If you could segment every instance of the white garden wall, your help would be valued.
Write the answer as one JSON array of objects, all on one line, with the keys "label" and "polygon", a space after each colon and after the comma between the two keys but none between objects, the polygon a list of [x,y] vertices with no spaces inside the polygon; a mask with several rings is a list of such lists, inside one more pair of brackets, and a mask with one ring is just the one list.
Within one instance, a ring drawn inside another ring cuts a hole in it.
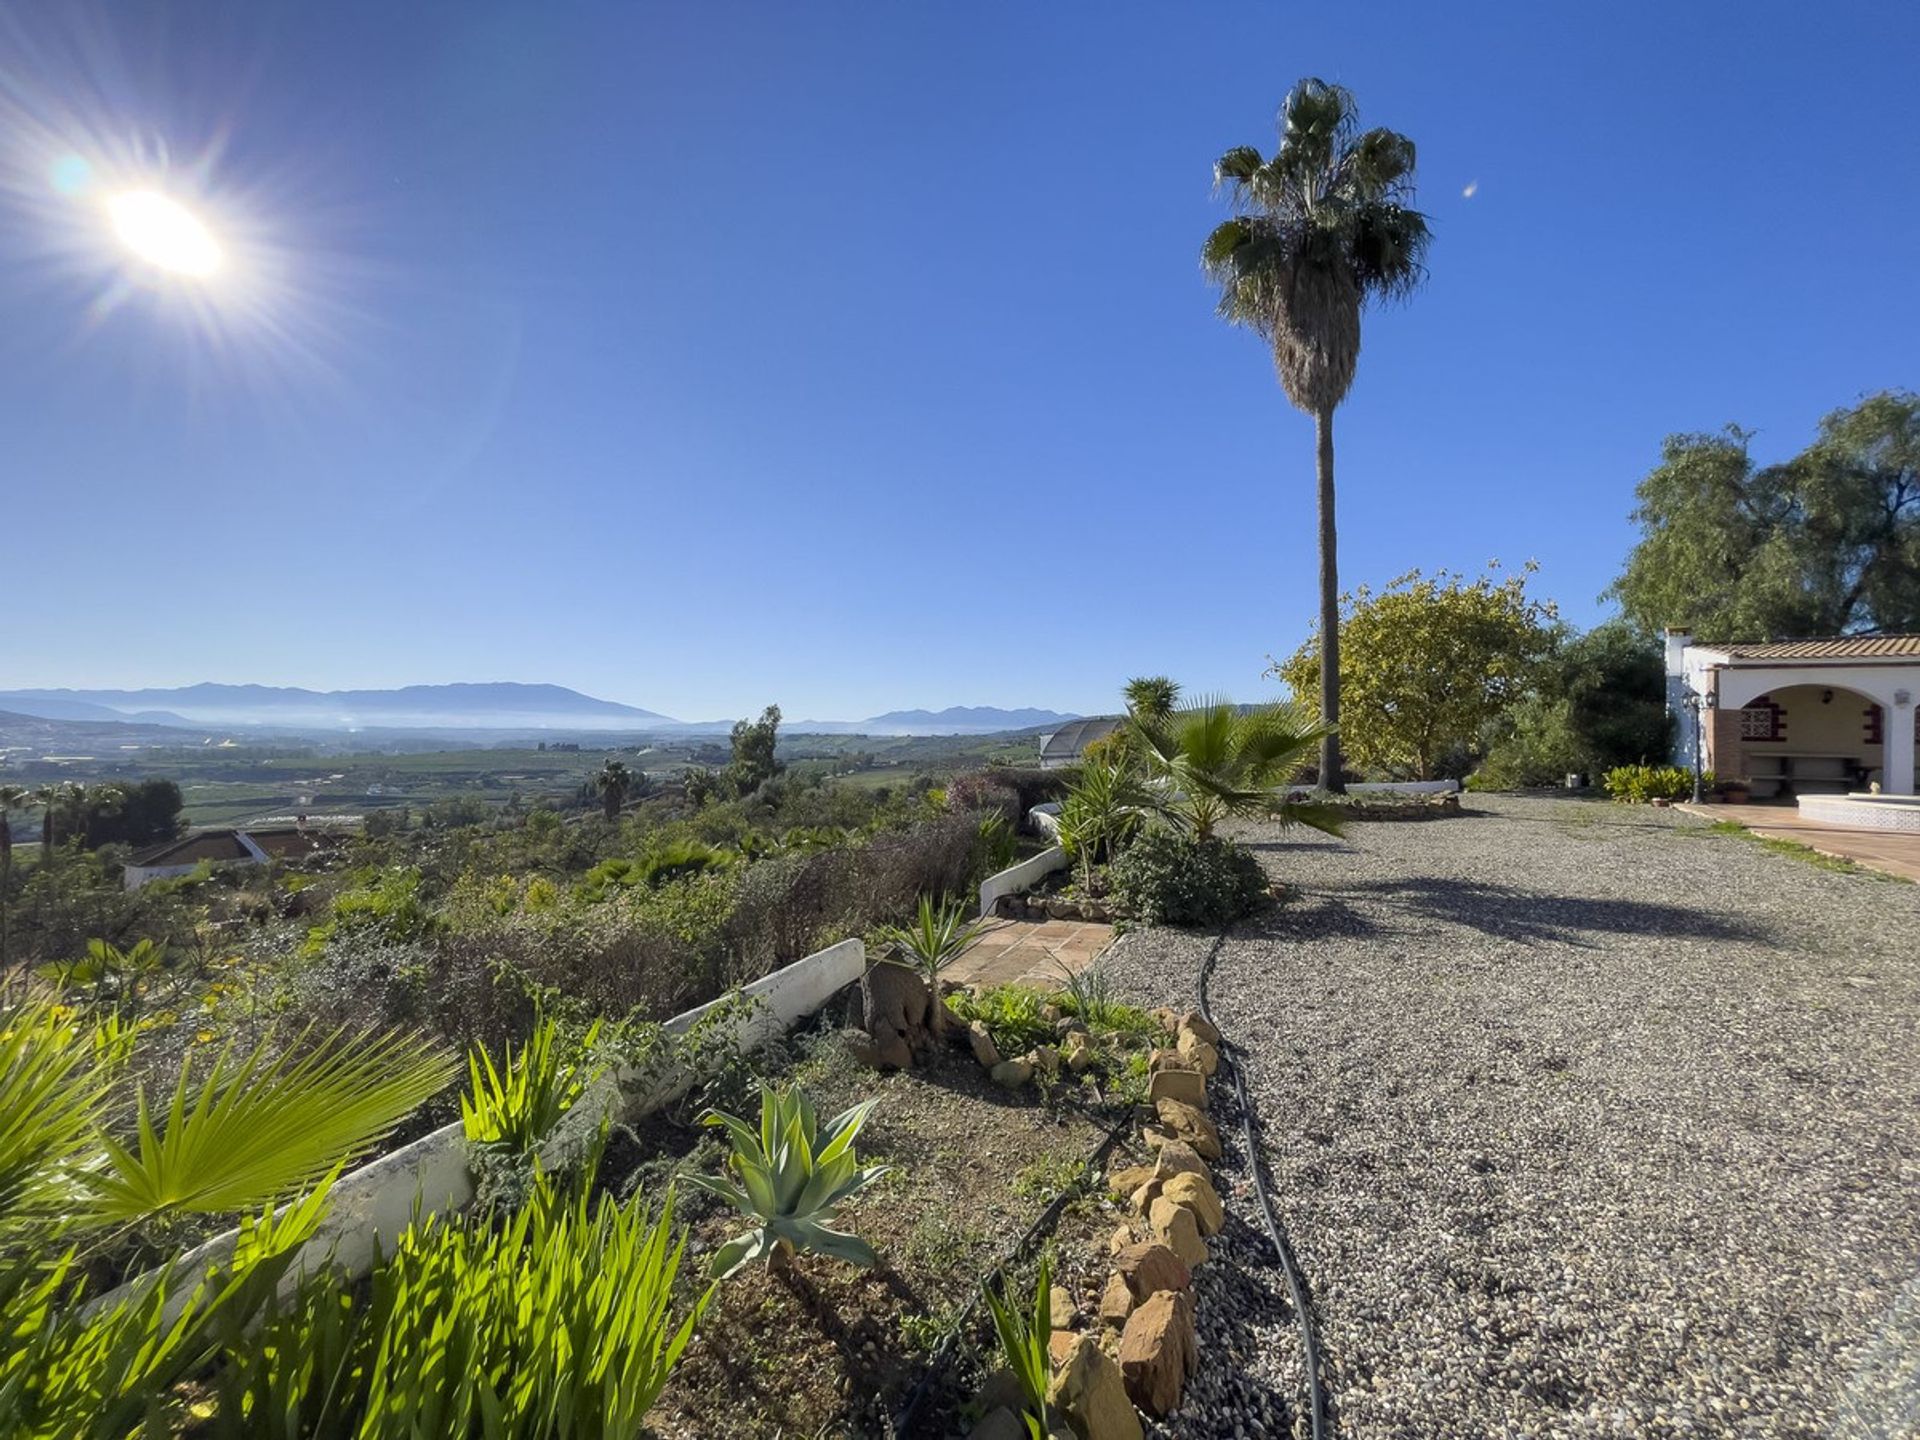
[{"label": "white garden wall", "polygon": [[[475,1192],[462,1125],[456,1121],[346,1174],[333,1186],[327,1215],[289,1274],[288,1288],[304,1269],[329,1262],[355,1276],[367,1273],[381,1248],[389,1249],[416,1216],[458,1213],[473,1202]],[[763,1044],[818,1010],[838,991],[861,978],[866,966],[865,946],[860,939],[848,939],[808,956],[744,987],[742,993],[760,1003],[741,1012],[732,1044],[740,1051]],[[686,1074],[664,1076],[647,1094],[631,1095],[622,1086],[636,1075],[603,1076],[576,1104],[559,1145],[575,1153],[607,1117],[629,1123],[655,1111],[685,1090],[692,1078]],[[239,1233],[233,1229],[209,1240],[185,1255],[177,1268],[182,1275],[200,1273],[224,1263],[231,1254]],[[683,1035],[722,1000],[674,1016],[662,1028]],[[152,1281],[142,1276],[97,1303],[138,1292]],[[169,1317],[177,1315],[187,1295],[177,1286],[170,1300]]]},{"label": "white garden wall", "polygon": [[980,915],[991,916],[998,899],[1004,895],[1024,892],[1045,876],[1068,867],[1066,851],[1057,845],[986,879],[979,888]]}]

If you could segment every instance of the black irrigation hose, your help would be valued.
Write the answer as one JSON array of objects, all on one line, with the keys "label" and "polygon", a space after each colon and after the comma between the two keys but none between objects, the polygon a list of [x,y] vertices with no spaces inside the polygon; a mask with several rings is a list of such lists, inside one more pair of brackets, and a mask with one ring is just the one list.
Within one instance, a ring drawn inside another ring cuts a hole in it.
[{"label": "black irrigation hose", "polygon": [[911,1435],[910,1424],[935,1383],[947,1370],[953,1351],[981,1303],[985,1286],[1002,1280],[1008,1268],[1030,1254],[1041,1239],[1051,1232],[1069,1203],[1087,1190],[1120,1139],[1135,1123],[1130,1113],[1109,1131],[1082,1166],[1077,1182],[1061,1190],[987,1275],[939,1341],[921,1377],[899,1412],[890,1421],[890,1434],[897,1438]]},{"label": "black irrigation hose", "polygon": [[[1230,1067],[1239,1107],[1248,1166],[1270,1241],[1283,1269],[1290,1293],[1300,1334],[1307,1382],[1312,1440],[1326,1440],[1325,1393],[1321,1378],[1320,1356],[1304,1281],[1285,1232],[1278,1221],[1266,1183],[1254,1113],[1244,1082],[1243,1067],[1232,1055],[1240,1048],[1221,1033],[1221,1062]],[[1208,982],[1228,932],[1224,928],[1212,943],[1199,974],[1199,1009],[1204,1019],[1218,1031],[1208,1000]]]}]

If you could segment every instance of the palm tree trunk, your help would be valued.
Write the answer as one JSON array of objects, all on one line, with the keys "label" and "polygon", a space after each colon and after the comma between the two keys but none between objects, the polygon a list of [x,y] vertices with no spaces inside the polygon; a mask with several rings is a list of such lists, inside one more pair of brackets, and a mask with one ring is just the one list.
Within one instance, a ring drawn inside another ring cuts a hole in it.
[{"label": "palm tree trunk", "polygon": [[1337,730],[1340,708],[1339,677],[1339,594],[1335,505],[1333,433],[1333,406],[1323,407],[1316,415],[1317,465],[1317,496],[1320,599],[1321,671],[1320,722],[1330,731],[1320,744],[1320,786],[1332,793],[1344,793],[1343,764]]}]

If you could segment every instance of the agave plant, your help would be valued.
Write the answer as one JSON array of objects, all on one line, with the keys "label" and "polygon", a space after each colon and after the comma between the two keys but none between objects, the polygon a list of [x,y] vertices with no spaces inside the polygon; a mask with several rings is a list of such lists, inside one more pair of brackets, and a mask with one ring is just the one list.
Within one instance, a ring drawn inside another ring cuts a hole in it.
[{"label": "agave plant", "polygon": [[911,926],[887,926],[880,929],[880,939],[905,958],[889,962],[903,964],[919,973],[934,999],[929,1026],[936,1037],[944,1033],[945,1012],[939,998],[938,974],[966,949],[981,930],[984,920],[966,920],[964,903],[956,900],[936,903],[931,896],[921,895],[915,921]]},{"label": "agave plant", "polygon": [[1034,1297],[1029,1310],[1024,1308],[1001,1286],[983,1286],[984,1296],[991,1314],[1006,1365],[1020,1387],[1024,1402],[1022,1417],[1031,1440],[1046,1440],[1050,1418],[1047,1394],[1051,1371],[1049,1348],[1052,1332],[1050,1296],[1051,1278],[1049,1261],[1043,1256],[1039,1268]]},{"label": "agave plant", "polygon": [[1312,756],[1324,733],[1287,705],[1242,708],[1224,700],[1208,699],[1175,710],[1160,718],[1136,713],[1128,721],[1142,744],[1158,785],[1153,804],[1162,815],[1200,840],[1208,839],[1224,819],[1259,815],[1336,833],[1338,817],[1325,807],[1288,801],[1282,789]]},{"label": "agave plant", "polygon": [[733,1143],[728,1165],[737,1178],[691,1175],[690,1182],[725,1200],[759,1223],[719,1248],[710,1266],[714,1278],[726,1278],[756,1260],[764,1259],[770,1268],[784,1269],[796,1253],[822,1253],[864,1268],[876,1265],[879,1256],[865,1240],[831,1227],[840,1206],[882,1175],[889,1167],[859,1168],[852,1144],[878,1101],[858,1103],[819,1129],[811,1102],[797,1086],[763,1087],[759,1128],[741,1118],[712,1109],[703,1114],[704,1124],[725,1127]]}]

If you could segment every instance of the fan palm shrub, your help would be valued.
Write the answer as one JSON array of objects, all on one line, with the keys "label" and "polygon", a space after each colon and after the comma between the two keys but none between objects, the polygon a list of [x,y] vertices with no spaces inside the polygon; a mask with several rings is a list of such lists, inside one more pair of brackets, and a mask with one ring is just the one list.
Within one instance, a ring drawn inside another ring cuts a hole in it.
[{"label": "fan palm shrub", "polygon": [[1283,789],[1299,772],[1323,737],[1323,730],[1305,721],[1290,706],[1239,707],[1223,700],[1205,699],[1158,718],[1135,714],[1130,720],[1156,784],[1149,792],[1153,809],[1198,840],[1210,839],[1218,825],[1227,818],[1261,816],[1338,833],[1338,817],[1326,807],[1291,801]]},{"label": "fan palm shrub", "polygon": [[1202,266],[1220,287],[1219,314],[1231,323],[1251,329],[1269,344],[1280,384],[1293,404],[1314,418],[1316,432],[1321,668],[1320,780],[1330,791],[1343,789],[1339,741],[1339,596],[1332,418],[1353,384],[1360,347],[1362,310],[1371,302],[1410,295],[1423,280],[1430,235],[1426,218],[1412,207],[1417,152],[1413,140],[1389,129],[1359,130],[1356,101],[1347,89],[1310,77],[1296,84],[1282,105],[1280,147],[1270,158],[1245,145],[1229,151],[1215,164],[1216,184],[1228,191],[1238,213],[1212,230],[1202,250]]},{"label": "fan palm shrub", "polygon": [[703,1114],[704,1124],[726,1128],[732,1143],[728,1166],[735,1178],[695,1175],[688,1177],[693,1184],[729,1202],[758,1223],[720,1248],[710,1266],[714,1278],[726,1278],[756,1260],[764,1260],[770,1269],[786,1270],[796,1253],[822,1253],[866,1269],[877,1263],[877,1254],[864,1239],[830,1227],[841,1206],[888,1171],[888,1167],[859,1167],[852,1143],[878,1102],[872,1099],[850,1108],[820,1128],[810,1101],[798,1086],[763,1087],[759,1126],[716,1109]]},{"label": "fan palm shrub", "polygon": [[880,940],[904,958],[882,962],[903,964],[920,974],[932,998],[930,1028],[936,1037],[943,1035],[945,1016],[939,989],[939,974],[971,944],[984,924],[984,919],[967,920],[964,903],[958,900],[937,901],[924,893],[919,899],[915,921],[909,926],[890,925],[879,928]]}]

